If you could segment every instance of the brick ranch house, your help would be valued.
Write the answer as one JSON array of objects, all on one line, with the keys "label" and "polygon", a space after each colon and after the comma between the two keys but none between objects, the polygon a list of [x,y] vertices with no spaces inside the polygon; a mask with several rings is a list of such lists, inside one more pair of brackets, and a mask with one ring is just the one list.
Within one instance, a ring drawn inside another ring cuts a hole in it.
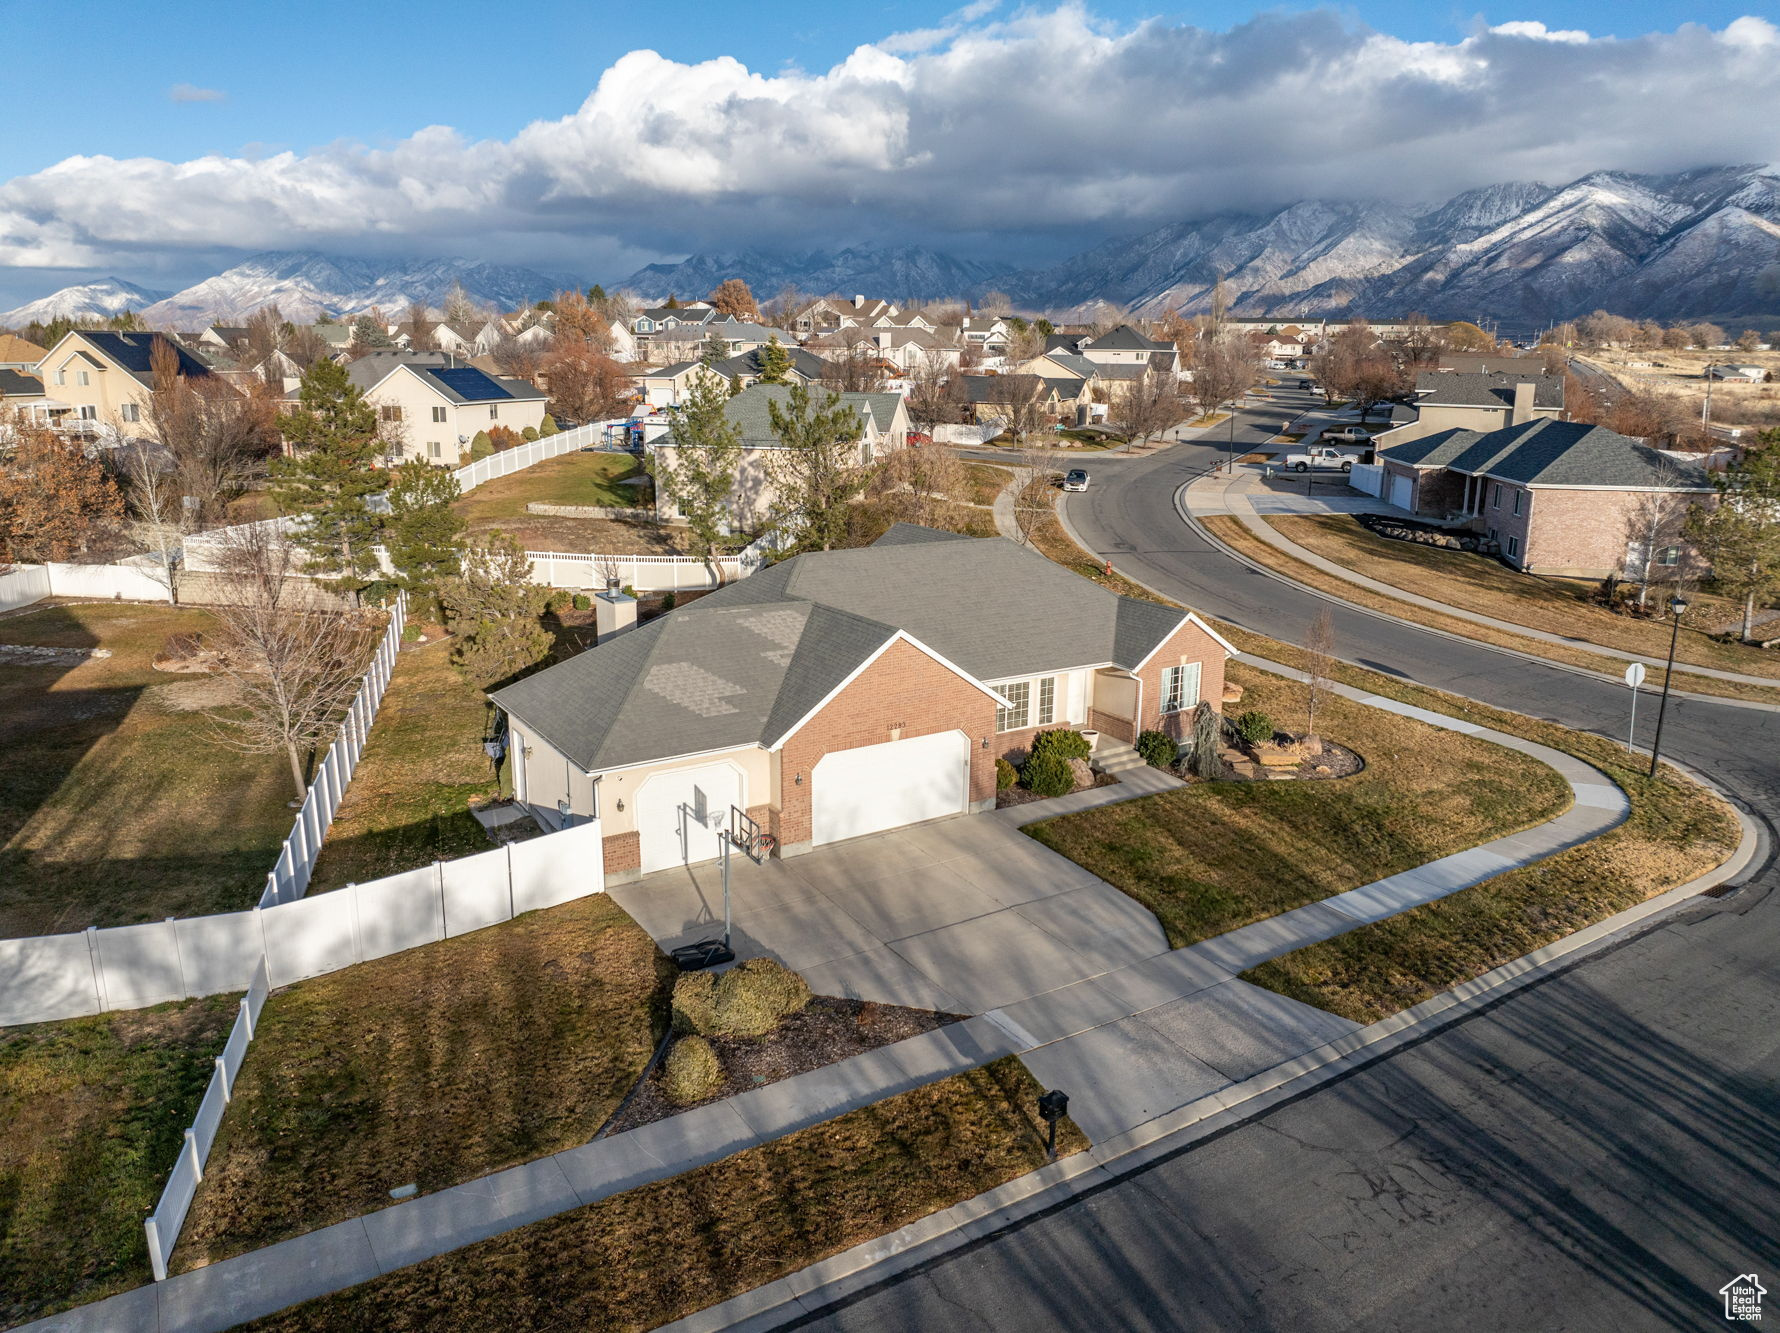
[{"label": "brick ranch house", "polygon": [[1652,556],[1656,564],[1674,565],[1693,558],[1677,537],[1679,512],[1716,492],[1705,472],[1696,465],[1678,462],[1637,440],[1599,426],[1541,418],[1489,432],[1447,430],[1394,447],[1378,456],[1385,473],[1383,497],[1421,517],[1477,531],[1500,543],[1504,560],[1527,573],[1600,579],[1644,564],[1639,548],[1654,531],[1660,551]]},{"label": "brick ranch house", "polygon": [[994,808],[996,759],[1021,757],[1042,728],[1075,726],[1129,742],[1146,728],[1186,738],[1198,700],[1221,701],[1228,644],[1192,613],[1115,594],[1011,543],[898,524],[869,548],[800,554],[492,694],[509,720],[515,795],[551,826],[568,816],[601,820],[606,878],[618,880],[715,857],[734,806],[775,836],[781,857],[901,825]]}]

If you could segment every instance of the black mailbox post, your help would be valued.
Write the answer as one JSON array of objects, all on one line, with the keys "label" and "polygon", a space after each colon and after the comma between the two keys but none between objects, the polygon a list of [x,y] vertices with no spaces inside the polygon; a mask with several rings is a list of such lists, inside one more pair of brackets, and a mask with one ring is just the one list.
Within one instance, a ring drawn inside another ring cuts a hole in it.
[{"label": "black mailbox post", "polygon": [[1047,1156],[1054,1161],[1055,1155],[1056,1123],[1067,1115],[1069,1098],[1065,1092],[1054,1089],[1042,1094],[1037,1103],[1040,1117],[1047,1124]]}]

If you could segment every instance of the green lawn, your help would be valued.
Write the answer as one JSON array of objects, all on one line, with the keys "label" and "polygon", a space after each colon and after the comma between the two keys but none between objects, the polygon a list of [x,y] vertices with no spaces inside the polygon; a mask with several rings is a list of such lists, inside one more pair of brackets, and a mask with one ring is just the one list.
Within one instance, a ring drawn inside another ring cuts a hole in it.
[{"label": "green lawn", "polygon": [[651,485],[621,485],[622,480],[646,476],[635,457],[626,453],[576,451],[486,482],[463,495],[454,506],[472,527],[483,527],[492,522],[525,517],[527,504],[534,502],[566,505],[612,507],[647,507],[653,503]]},{"label": "green lawn", "polygon": [[8,1326],[147,1282],[151,1277],[143,1226],[166,1181],[236,1013],[235,997],[213,998],[0,1031],[0,1274],[0,1325]]},{"label": "green lawn", "polygon": [[427,1193],[585,1142],[597,1131],[641,1073],[664,1029],[670,965],[645,933],[604,894],[296,984],[269,998],[174,1258],[182,1271],[389,1205],[388,1190],[412,1182]]},{"label": "green lawn", "polygon": [[150,663],[171,636],[206,632],[212,620],[202,609],[87,603],[52,606],[0,619],[0,645],[109,649],[112,656],[73,663],[25,665],[0,660],[0,907],[0,936],[31,935],[251,907],[291,825],[289,778],[281,757],[241,754],[220,743],[201,709],[226,700],[225,688],[208,676],[154,672]]},{"label": "green lawn", "polygon": [[[1514,751],[1334,697],[1319,709],[1317,732],[1360,753],[1368,767],[1351,778],[1329,781],[1195,783],[1179,790],[1046,820],[1027,829],[1031,835],[1123,890],[1158,915],[1172,947],[1183,947],[1539,823],[1565,810],[1572,800],[1567,784],[1548,767]],[[1302,733],[1306,725],[1302,685],[1232,663],[1229,678],[1247,691],[1237,711],[1265,711],[1280,728]]]},{"label": "green lawn", "polygon": [[[259,1333],[330,1333],[347,1328],[403,1333],[459,1328],[526,1330],[645,1330],[681,1318],[1035,1170],[1046,1162],[1035,1103],[1042,1089],[1015,1057],[1007,1057],[716,1162],[430,1260],[244,1326]],[[1058,1127],[1060,1156],[1084,1150],[1085,1138],[1067,1119]]]},{"label": "green lawn", "polygon": [[316,864],[310,891],[333,889],[489,849],[489,839],[469,811],[469,802],[495,795],[494,769],[482,747],[491,707],[482,691],[468,684],[451,663],[449,640],[405,647],[399,656],[366,746]]}]

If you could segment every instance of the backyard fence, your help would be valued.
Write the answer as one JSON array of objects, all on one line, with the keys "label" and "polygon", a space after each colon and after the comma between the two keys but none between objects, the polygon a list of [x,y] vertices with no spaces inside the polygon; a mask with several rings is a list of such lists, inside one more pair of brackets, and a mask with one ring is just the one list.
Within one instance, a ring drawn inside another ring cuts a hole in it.
[{"label": "backyard fence", "polygon": [[466,492],[494,478],[505,476],[549,459],[586,448],[597,448],[605,446],[610,428],[625,424],[625,418],[586,424],[476,460],[453,471],[461,491]]},{"label": "backyard fence", "polygon": [[[617,555],[527,551],[533,582],[554,588],[604,590],[609,578],[638,592],[705,590],[721,586],[704,560],[685,556]],[[722,574],[722,582],[732,582],[759,570],[763,559],[752,547],[734,556],[724,557],[717,562]]]},{"label": "backyard fence", "polygon": [[353,702],[311,784],[289,834],[283,844],[260,901],[261,908],[293,901],[305,894],[317,856],[356,767],[399,653],[406,613],[406,593],[400,593],[391,612],[389,622]]},{"label": "backyard fence", "polygon": [[167,580],[158,567],[135,564],[88,565],[65,563],[48,563],[40,565],[17,565],[0,575],[0,611],[10,611],[52,596],[79,598],[116,599],[167,603],[171,601]]},{"label": "backyard fence", "polygon": [[1381,495],[1384,484],[1384,471],[1382,465],[1354,463],[1347,478],[1348,484],[1354,488],[1375,497]]},{"label": "backyard fence", "polygon": [[215,1058],[211,1079],[191,1126],[185,1130],[182,1148],[153,1214],[144,1223],[154,1280],[163,1281],[168,1277],[168,1264],[212,1147],[270,988],[263,959],[239,1004],[239,1011],[221,1055]]}]

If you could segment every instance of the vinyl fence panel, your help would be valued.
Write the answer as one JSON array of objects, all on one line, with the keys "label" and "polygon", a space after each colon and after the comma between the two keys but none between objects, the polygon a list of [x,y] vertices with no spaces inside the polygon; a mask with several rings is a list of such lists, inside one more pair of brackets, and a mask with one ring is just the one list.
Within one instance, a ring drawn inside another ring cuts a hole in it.
[{"label": "vinyl fence panel", "polygon": [[0,939],[0,1027],[95,1014],[108,1007],[102,999],[89,931],[24,938]]},{"label": "vinyl fence panel", "polygon": [[352,895],[342,892],[331,892],[265,909],[264,916],[269,978],[274,987],[347,967],[360,960],[357,944]]},{"label": "vinyl fence panel", "polygon": [[439,864],[356,885],[341,894],[356,897],[361,958],[377,958],[444,939],[443,914],[439,890]]},{"label": "vinyl fence panel", "polygon": [[178,919],[175,928],[187,996],[219,994],[246,988],[264,953],[262,926],[257,914],[252,910]]},{"label": "vinyl fence panel", "polygon": [[184,999],[187,995],[175,925],[172,920],[146,924],[97,930],[94,937],[109,1008],[137,1008],[172,1000]]},{"label": "vinyl fence panel", "polygon": [[489,851],[439,864],[445,932],[449,936],[456,936],[509,919],[514,915],[510,870],[508,860],[509,847],[502,846]]},{"label": "vinyl fence panel", "polygon": [[541,837],[509,845],[514,915],[556,905],[604,890],[604,880],[601,823],[596,819]]}]

